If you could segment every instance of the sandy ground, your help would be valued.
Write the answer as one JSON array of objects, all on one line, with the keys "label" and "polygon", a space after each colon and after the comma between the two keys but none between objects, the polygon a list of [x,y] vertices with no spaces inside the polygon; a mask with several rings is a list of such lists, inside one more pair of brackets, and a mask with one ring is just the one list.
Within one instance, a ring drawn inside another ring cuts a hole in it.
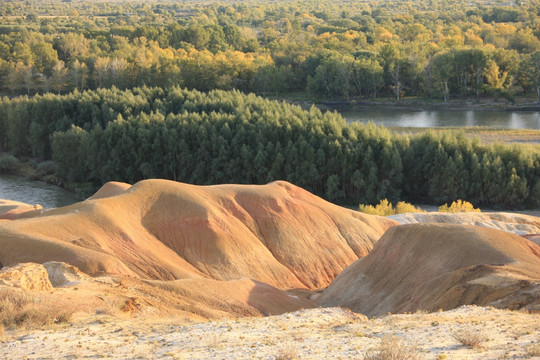
[{"label": "sandy ground", "polygon": [[[399,338],[404,343],[415,347],[424,359],[516,359],[531,358],[540,359],[540,353],[533,355],[534,349],[540,352],[540,314],[501,310],[471,306],[464,306],[447,312],[392,315],[372,319],[338,308],[319,308],[263,318],[244,318],[196,323],[188,323],[181,319],[115,318],[103,315],[80,317],[73,324],[31,331],[5,332],[0,343],[0,358],[7,359],[240,359],[362,359],[367,351],[379,348],[382,339],[389,336]],[[474,349],[462,345],[452,336],[456,332],[464,329],[480,332],[487,338],[482,347]]]}]

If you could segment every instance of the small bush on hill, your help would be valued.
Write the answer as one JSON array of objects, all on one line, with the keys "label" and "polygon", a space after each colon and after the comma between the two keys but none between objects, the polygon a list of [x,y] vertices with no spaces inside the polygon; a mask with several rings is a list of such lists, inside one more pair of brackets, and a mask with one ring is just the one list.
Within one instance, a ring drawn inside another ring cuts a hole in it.
[{"label": "small bush on hill", "polygon": [[364,360],[418,360],[423,359],[422,355],[418,352],[416,348],[404,342],[401,338],[397,337],[383,337],[381,341],[380,345],[378,349],[367,352],[364,357]]},{"label": "small bush on hill", "polygon": [[369,205],[365,205],[361,204],[359,207],[359,211],[369,214],[373,215],[386,216],[404,213],[419,212],[425,212],[411,204],[402,201],[397,203],[395,207],[386,199],[382,199],[376,206]]},{"label": "small bush on hill", "polygon": [[460,212],[481,212],[481,210],[479,209],[475,209],[473,205],[469,202],[460,200],[459,200],[452,202],[452,203],[449,207],[447,203],[439,207],[439,212],[451,212],[455,213]]},{"label": "small bush on hill", "polygon": [[461,329],[452,333],[452,337],[458,341],[463,345],[467,347],[474,348],[480,348],[484,346],[484,344],[488,339],[486,335],[482,331],[478,330],[466,329]]}]

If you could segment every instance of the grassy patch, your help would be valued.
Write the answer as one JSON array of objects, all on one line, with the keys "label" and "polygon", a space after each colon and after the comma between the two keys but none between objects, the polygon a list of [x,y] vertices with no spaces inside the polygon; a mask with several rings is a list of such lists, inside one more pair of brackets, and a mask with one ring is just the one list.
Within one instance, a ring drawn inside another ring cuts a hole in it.
[{"label": "grassy patch", "polygon": [[37,328],[52,324],[66,323],[69,322],[74,311],[73,307],[66,302],[45,293],[27,293],[20,289],[4,288],[0,290],[0,325],[6,329],[14,329],[21,328],[28,329]]}]

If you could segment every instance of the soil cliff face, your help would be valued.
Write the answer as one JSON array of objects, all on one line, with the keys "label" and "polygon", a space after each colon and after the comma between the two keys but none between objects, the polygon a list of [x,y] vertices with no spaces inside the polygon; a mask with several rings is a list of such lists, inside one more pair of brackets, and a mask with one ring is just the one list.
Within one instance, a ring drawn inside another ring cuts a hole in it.
[{"label": "soil cliff face", "polygon": [[144,180],[132,186],[119,183],[108,184],[91,199],[66,207],[47,210],[38,210],[12,215],[10,220],[0,222],[0,263],[5,266],[23,262],[35,262],[60,261],[68,263],[91,275],[107,273],[157,280],[198,279],[232,280],[245,277],[283,289],[301,288],[314,289],[325,287],[347,266],[360,257],[367,255],[384,231],[398,223],[389,219],[366,215],[331,204],[300,188],[282,181],[260,186],[242,185],[195,186],[165,180]]},{"label": "soil cliff face", "polygon": [[370,316],[421,310],[435,311],[439,309],[451,309],[465,304],[488,305],[515,309],[522,308],[540,311],[540,247],[532,242],[519,236],[488,228],[450,224],[428,224],[397,225],[386,232],[369,255],[359,260],[342,272],[317,300],[322,306],[343,306]]}]

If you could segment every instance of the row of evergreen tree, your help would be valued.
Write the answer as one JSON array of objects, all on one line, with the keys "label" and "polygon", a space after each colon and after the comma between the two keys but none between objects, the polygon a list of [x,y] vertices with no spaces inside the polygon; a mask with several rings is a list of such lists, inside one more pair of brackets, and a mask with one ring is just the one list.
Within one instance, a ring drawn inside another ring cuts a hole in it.
[{"label": "row of evergreen tree", "polygon": [[369,124],[347,124],[339,114],[321,111],[313,107],[308,112],[299,107],[233,91],[228,92],[217,90],[206,93],[173,87],[168,89],[145,88],[123,91],[114,88],[63,95],[48,94],[29,98],[4,99],[0,104],[0,130],[2,150],[18,155],[54,159],[60,176],[70,183],[92,183],[97,186],[109,180],[132,182],[147,178],[163,178],[198,184],[235,183],[264,183],[279,179],[287,180],[330,200],[343,203],[377,203],[380,199],[416,201],[439,203],[465,199],[479,205],[512,208],[540,205],[540,151],[520,146],[502,145],[485,146],[465,138],[463,134],[438,135],[431,133],[415,136],[392,134],[387,129]]}]

